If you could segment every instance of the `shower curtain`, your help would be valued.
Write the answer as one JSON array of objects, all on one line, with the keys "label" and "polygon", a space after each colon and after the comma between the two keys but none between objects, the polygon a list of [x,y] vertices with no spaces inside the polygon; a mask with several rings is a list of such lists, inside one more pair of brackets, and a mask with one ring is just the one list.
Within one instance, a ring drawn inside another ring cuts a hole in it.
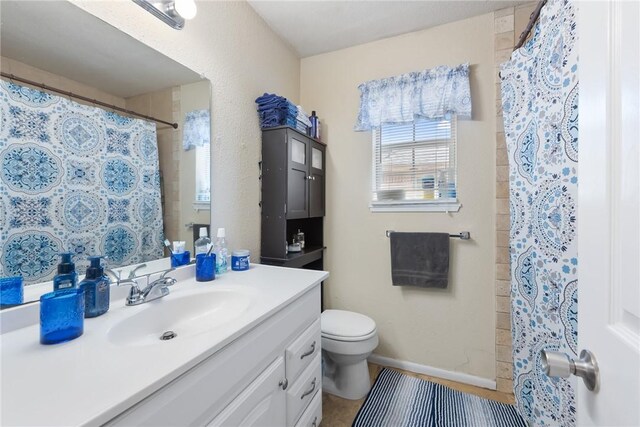
[{"label": "shower curtain", "polygon": [[114,113],[8,82],[1,81],[0,90],[0,276],[22,276],[26,285],[49,280],[55,275],[60,252],[73,252],[77,270],[82,274],[87,265],[86,256],[99,254],[107,256],[109,268],[157,259],[163,256],[163,228],[157,143],[155,123],[121,116]]},{"label": "shower curtain", "polygon": [[501,70],[504,123],[509,158],[511,226],[510,233],[511,297],[514,373],[514,391],[519,412],[532,424],[574,426],[576,413],[574,393],[575,377],[570,379],[550,378],[541,369],[540,350],[545,349],[563,352],[577,358],[577,225],[576,221],[578,164],[578,65],[575,6],[571,1],[549,0],[543,9],[531,40],[512,54],[511,59],[503,65]]}]

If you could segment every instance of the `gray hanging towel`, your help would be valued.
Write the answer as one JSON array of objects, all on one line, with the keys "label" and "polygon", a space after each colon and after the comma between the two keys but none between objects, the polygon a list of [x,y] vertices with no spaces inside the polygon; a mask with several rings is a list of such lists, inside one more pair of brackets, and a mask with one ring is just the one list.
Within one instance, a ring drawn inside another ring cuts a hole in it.
[{"label": "gray hanging towel", "polygon": [[391,232],[390,237],[392,279],[393,286],[412,286],[438,288],[446,288],[448,284],[449,258],[449,233],[413,233]]}]

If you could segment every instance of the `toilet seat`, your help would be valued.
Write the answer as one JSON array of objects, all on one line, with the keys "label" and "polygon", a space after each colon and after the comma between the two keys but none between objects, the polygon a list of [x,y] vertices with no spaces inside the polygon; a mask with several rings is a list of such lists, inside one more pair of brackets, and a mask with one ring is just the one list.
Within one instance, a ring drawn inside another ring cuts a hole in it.
[{"label": "toilet seat", "polygon": [[355,342],[368,340],[377,334],[376,325],[372,319],[362,314],[343,310],[325,310],[321,315],[321,333],[323,338],[345,342]]}]

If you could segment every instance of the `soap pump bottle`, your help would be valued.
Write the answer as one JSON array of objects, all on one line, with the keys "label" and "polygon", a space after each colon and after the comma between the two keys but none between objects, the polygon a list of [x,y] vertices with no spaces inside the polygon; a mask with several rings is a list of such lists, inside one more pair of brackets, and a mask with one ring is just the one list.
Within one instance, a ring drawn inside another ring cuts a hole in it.
[{"label": "soap pump bottle", "polygon": [[85,317],[90,318],[99,316],[105,313],[109,310],[110,302],[110,279],[104,274],[104,269],[101,263],[102,256],[89,256],[90,265],[87,269],[85,278],[79,284],[80,289],[84,290],[85,296]]},{"label": "soap pump bottle", "polygon": [[60,253],[61,260],[57,268],[57,275],[53,279],[53,287],[54,291],[77,288],[77,274],[75,270],[75,265],[72,261],[72,253]]},{"label": "soap pump bottle", "polygon": [[218,228],[217,235],[217,239],[214,247],[216,258],[216,274],[218,275],[223,273],[227,271],[228,267],[228,250],[226,241],[225,237],[226,233],[224,228]]}]

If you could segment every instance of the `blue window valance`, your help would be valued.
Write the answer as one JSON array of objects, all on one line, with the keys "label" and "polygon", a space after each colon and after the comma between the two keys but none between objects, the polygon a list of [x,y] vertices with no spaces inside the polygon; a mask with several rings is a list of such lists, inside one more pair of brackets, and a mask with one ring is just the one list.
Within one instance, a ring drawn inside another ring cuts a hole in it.
[{"label": "blue window valance", "polygon": [[469,64],[465,63],[455,67],[439,66],[435,68],[362,83],[358,87],[361,93],[360,109],[355,127],[355,131],[367,131],[378,127],[382,124],[407,123],[413,121],[417,118],[440,119],[452,114],[465,118],[471,118],[471,99],[469,81]]},{"label": "blue window valance", "polygon": [[185,117],[183,133],[183,147],[185,151],[198,147],[210,144],[210,113],[208,109],[203,110],[196,110],[186,113]]}]

